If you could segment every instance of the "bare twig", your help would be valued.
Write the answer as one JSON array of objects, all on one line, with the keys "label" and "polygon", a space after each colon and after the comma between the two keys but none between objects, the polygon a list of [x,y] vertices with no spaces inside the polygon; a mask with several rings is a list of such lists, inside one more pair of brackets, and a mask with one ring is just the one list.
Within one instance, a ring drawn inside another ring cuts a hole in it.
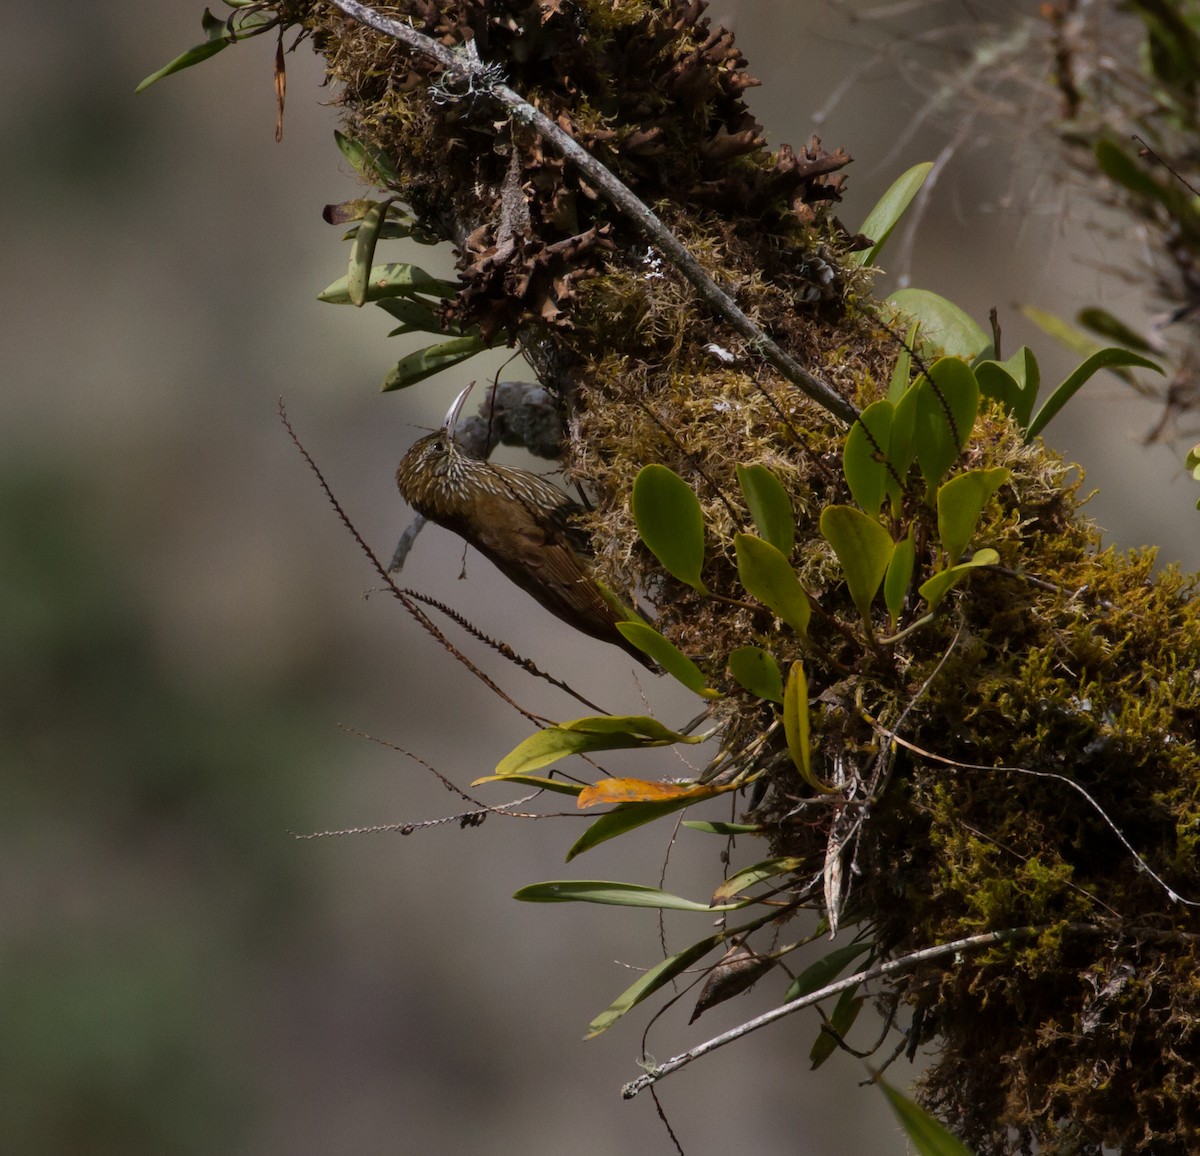
[{"label": "bare twig", "polygon": [[466,84],[471,95],[485,93],[507,108],[516,121],[533,128],[617,207],[663,254],[713,310],[721,316],[773,366],[806,395],[849,426],[859,416],[856,408],[826,383],[813,375],[762,331],[725,291],[714,282],[700,263],[656,215],[617,178],[554,122],[497,78],[495,66],[483,64],[476,53],[449,48],[407,24],[384,16],[356,0],[329,0],[350,17],[396,40],[412,51],[437,60],[451,80]]},{"label": "bare twig", "polygon": [[[999,944],[1033,938],[1046,928],[1042,926],[1025,926],[985,933],[922,949],[875,966],[830,984],[819,990],[777,1007],[660,1064],[656,1064],[644,1074],[622,1087],[622,1097],[628,1099],[695,1060],[768,1024],[855,986],[911,970],[927,961]],[[1107,930],[1097,924],[1068,924],[1069,931],[1079,934],[1103,934]]]}]

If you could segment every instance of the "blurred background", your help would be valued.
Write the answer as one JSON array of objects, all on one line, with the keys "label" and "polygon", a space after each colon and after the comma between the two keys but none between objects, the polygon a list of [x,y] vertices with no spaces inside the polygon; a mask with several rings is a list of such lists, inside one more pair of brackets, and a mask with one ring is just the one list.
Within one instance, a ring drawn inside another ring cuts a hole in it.
[{"label": "blurred background", "polygon": [[[453,371],[402,394],[379,396],[376,385],[402,351],[380,313],[320,305],[315,294],[344,271],[347,249],[319,211],[360,191],[332,141],[338,113],[306,45],[289,58],[283,143],[275,145],[270,37],[245,43],[134,98],[137,81],[203,37],[193,0],[45,8],[2,0],[7,99],[0,104],[0,184],[4,197],[0,418],[0,1110],[7,1152],[54,1154],[481,1152],[670,1152],[648,1096],[622,1104],[618,1089],[636,1074],[646,1013],[583,1045],[585,1024],[662,952],[654,913],[512,902],[520,885],[568,875],[658,884],[669,834],[622,840],[562,866],[580,821],[524,823],[297,841],[295,833],[434,818],[464,807],[396,744],[463,784],[489,770],[529,727],[441,652],[376,582],[279,424],[278,399],[365,539],[386,559],[408,519],[392,480],[402,450],[441,415],[462,381]],[[820,135],[855,156],[841,218],[854,229],[892,179],[914,162],[949,154],[910,250],[894,240],[888,276],[942,292],[980,319],[999,306],[1008,350],[1035,343],[1046,379],[1064,376],[1073,359],[1023,323],[1015,307],[1029,302],[1065,315],[1096,301],[1134,321],[1154,307],[1112,272],[1136,259],[1037,138],[1037,95],[968,93],[947,83],[987,31],[969,2],[913,3],[898,14],[855,5],[726,0],[710,15],[733,26],[762,86],[749,97],[775,144]],[[687,1152],[903,1153],[905,1142],[857,1063],[841,1056],[808,1073],[816,1014],[801,1013],[664,1082],[661,1099]],[[1118,546],[1160,545],[1163,559],[1198,566],[1194,497],[1177,447],[1141,447],[1158,409],[1102,377],[1047,432],[1100,492],[1089,508]],[[443,597],[550,670],[583,669],[578,688],[610,709],[686,721],[689,696],[635,677],[616,649],[572,638],[474,556],[462,583],[459,540],[432,527],[419,538],[404,580]],[[687,1025],[683,1004],[654,1025],[646,1049],[662,1059],[772,1006],[775,983]],[[665,887],[698,898],[718,877],[716,840],[687,833],[671,848]],[[528,708],[572,718],[578,706],[464,643]],[[702,921],[667,921],[673,950],[705,934]],[[679,769],[671,753],[636,765],[647,777]],[[446,271],[446,255],[422,248],[412,260]],[[1033,5],[988,6],[991,25]],[[481,379],[504,359],[469,366]]]}]

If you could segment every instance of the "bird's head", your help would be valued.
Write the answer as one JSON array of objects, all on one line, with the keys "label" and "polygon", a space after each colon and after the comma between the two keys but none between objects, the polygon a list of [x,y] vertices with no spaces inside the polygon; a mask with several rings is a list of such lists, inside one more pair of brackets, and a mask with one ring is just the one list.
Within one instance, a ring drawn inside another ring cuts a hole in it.
[{"label": "bird's head", "polygon": [[457,395],[439,429],[417,440],[404,455],[397,470],[397,484],[404,499],[419,512],[436,518],[448,505],[465,497],[465,477],[475,460],[464,455],[455,439],[454,433],[464,404],[473,387],[473,381]]}]

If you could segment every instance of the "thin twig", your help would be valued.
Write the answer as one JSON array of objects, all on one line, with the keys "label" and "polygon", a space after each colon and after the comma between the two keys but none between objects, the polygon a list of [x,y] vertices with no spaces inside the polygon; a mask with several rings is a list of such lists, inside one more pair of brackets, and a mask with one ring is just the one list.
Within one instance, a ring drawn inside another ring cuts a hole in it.
[{"label": "thin twig", "polygon": [[1190,907],[1200,907],[1200,900],[1189,900],[1178,893],[1160,876],[1154,871],[1096,799],[1078,782],[1060,773],[1025,767],[1002,765],[991,766],[966,763],[928,751],[864,715],[883,736],[924,758],[960,770],[1017,774],[1056,781],[1064,784],[1079,794],[1110,829],[1137,864],[1138,869],[1153,879],[1172,901]]},{"label": "thin twig", "polygon": [[[628,1099],[699,1058],[758,1029],[855,986],[911,970],[924,962],[1003,943],[1032,938],[1051,925],[1010,928],[963,938],[947,943],[924,948],[865,970],[830,984],[819,990],[777,1007],[660,1064],[656,1064],[644,1074],[622,1087],[622,1098]],[[1067,929],[1080,934],[1104,934],[1107,929],[1097,925],[1071,923]]]},{"label": "thin twig", "polygon": [[386,17],[356,0],[329,0],[337,8],[354,19],[396,40],[412,51],[434,59],[449,75],[449,79],[467,83],[475,95],[485,92],[508,109],[516,121],[534,128],[541,137],[571,163],[658,248],[716,313],[720,315],[772,365],[806,395],[849,426],[859,417],[856,408],[827,384],[809,372],[759,328],[726,292],[718,286],[688,249],[639,198],[560,127],[503,82],[497,81],[495,65],[485,65],[475,53],[449,48],[407,24]]}]

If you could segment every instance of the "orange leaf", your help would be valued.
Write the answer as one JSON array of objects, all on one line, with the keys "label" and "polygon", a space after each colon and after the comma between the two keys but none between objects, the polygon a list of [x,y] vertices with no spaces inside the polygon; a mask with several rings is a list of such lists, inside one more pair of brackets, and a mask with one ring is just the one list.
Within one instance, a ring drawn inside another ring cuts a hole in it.
[{"label": "orange leaf", "polygon": [[727,785],[698,784],[693,782],[677,783],[644,780],[633,778],[607,778],[584,788],[577,798],[577,806],[581,809],[594,805],[651,802],[685,801],[697,802],[717,795],[733,788]]}]

